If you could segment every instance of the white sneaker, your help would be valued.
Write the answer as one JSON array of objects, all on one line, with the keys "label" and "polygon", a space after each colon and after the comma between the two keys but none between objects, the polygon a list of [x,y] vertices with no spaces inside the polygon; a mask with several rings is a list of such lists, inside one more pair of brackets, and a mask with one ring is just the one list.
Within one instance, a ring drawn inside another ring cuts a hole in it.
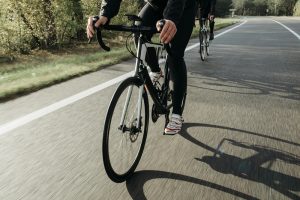
[{"label": "white sneaker", "polygon": [[176,114],[172,114],[169,122],[166,127],[164,132],[166,133],[164,134],[172,135],[176,134],[180,131],[182,127],[183,119],[180,115]]},{"label": "white sneaker", "polygon": [[152,82],[155,83],[159,81],[159,79],[163,77],[162,71],[158,72],[150,72],[149,75]]}]

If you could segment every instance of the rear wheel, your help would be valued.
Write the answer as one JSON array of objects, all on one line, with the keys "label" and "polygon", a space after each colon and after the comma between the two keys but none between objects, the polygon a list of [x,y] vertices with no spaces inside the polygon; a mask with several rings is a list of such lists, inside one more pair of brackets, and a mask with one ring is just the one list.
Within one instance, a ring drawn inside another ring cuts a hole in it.
[{"label": "rear wheel", "polygon": [[206,50],[206,55],[209,56],[209,50],[210,40],[210,36],[208,32],[207,31],[206,38],[206,42],[205,46]]},{"label": "rear wheel", "polygon": [[[132,77],[134,78],[129,78],[122,82],[117,89],[111,101],[107,114],[104,127],[102,148],[104,166],[109,178],[115,182],[121,182],[126,180],[132,175],[138,164],[142,155],[147,135],[149,116],[149,108],[147,95],[143,85],[138,78]],[[140,109],[140,115],[138,114]]]},{"label": "rear wheel", "polygon": [[202,62],[203,61],[205,60],[206,52],[205,53],[206,48],[205,45],[206,47],[205,43],[206,39],[206,34],[203,33],[203,31],[200,31],[199,36],[200,47],[199,51]]}]

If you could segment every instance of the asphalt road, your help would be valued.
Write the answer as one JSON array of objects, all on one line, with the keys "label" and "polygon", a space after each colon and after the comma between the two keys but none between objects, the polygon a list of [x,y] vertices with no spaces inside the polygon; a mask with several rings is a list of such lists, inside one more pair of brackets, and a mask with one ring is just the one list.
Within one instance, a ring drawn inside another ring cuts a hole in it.
[{"label": "asphalt road", "polygon": [[[48,106],[124,74],[132,70],[132,61],[125,62],[85,76],[62,83],[0,105],[0,194],[0,200],[61,200],[93,200],[162,199],[166,200],[201,199],[300,199],[300,41],[297,37],[273,19],[292,29],[295,33],[300,34],[300,18],[268,18],[248,18],[246,23],[231,31],[216,38],[211,45],[211,54],[205,62],[201,61],[197,47],[186,52],[186,61],[188,68],[188,96],[184,114],[185,122],[181,134],[174,136],[163,136],[163,118],[159,119],[155,126],[151,123],[144,153],[134,176],[125,183],[116,184],[107,177],[103,167],[101,151],[103,124],[105,114],[116,85],[111,86],[87,96],[71,104],[67,103],[59,109]],[[192,39],[189,45],[197,44],[197,39]],[[11,129],[5,129],[11,121]],[[43,112],[34,112],[44,108]]]}]

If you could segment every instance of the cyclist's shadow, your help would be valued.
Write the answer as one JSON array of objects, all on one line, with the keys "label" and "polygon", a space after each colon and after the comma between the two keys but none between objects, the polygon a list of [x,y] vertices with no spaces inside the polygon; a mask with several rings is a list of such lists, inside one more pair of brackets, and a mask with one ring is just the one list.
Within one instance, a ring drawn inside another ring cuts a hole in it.
[{"label": "cyclist's shadow", "polygon": [[[275,160],[280,160],[289,163],[289,164],[300,165],[300,158],[295,155],[275,149],[263,146],[254,145],[247,143],[239,142],[229,139],[223,139],[219,145],[219,148],[224,141],[228,141],[232,145],[256,151],[257,153],[247,158],[241,158],[221,152],[217,149],[215,149],[199,141],[190,135],[187,130],[189,127],[196,126],[205,126],[233,130],[243,132],[247,134],[257,135],[263,137],[264,137],[262,134],[254,133],[241,130],[218,126],[204,124],[190,123],[184,124],[184,127],[181,136],[203,148],[207,149],[213,153],[213,156],[204,156],[201,158],[196,158],[196,160],[203,162],[211,166],[212,169],[225,174],[230,174],[256,182],[262,183],[276,190],[286,196],[292,199],[300,199],[300,197],[290,191],[300,191],[300,180],[299,178],[284,174],[270,169]],[[281,141],[298,146],[300,144],[295,144],[294,142],[284,141],[278,138],[272,138],[275,140]],[[266,168],[261,166],[265,163],[269,165]],[[264,136],[268,139],[270,137]]]},{"label": "cyclist's shadow", "polygon": [[151,180],[158,179],[170,179],[183,181],[191,183],[200,185],[231,194],[242,199],[253,200],[258,200],[258,198],[252,196],[221,185],[216,184],[208,181],[192,177],[174,173],[162,171],[148,170],[141,170],[143,171],[138,171],[134,173],[133,177],[132,177],[128,180],[126,182],[127,189],[132,199],[137,200],[147,200],[143,188],[146,182]]},{"label": "cyclist's shadow", "polygon": [[[134,173],[134,174],[130,179],[126,181],[126,185],[129,193],[134,200],[145,200],[147,199],[144,192],[143,188],[146,182],[155,179],[170,179],[183,181],[200,185],[224,192],[232,195],[242,199],[251,199],[255,200],[259,198],[257,198],[252,196],[233,189],[214,183],[204,180],[189,176],[187,176],[180,174],[162,171],[146,170],[141,170],[143,171],[138,171]],[[183,130],[183,134],[181,135],[188,135],[187,131],[185,130],[189,127],[188,125],[184,125]],[[199,143],[205,148],[212,151],[216,150],[202,143]],[[191,138],[191,141],[197,141],[196,139],[192,140]]]},{"label": "cyclist's shadow", "polygon": [[[213,153],[213,156],[204,156],[201,158],[196,158],[196,160],[206,163],[211,166],[212,169],[225,174],[231,174],[243,178],[264,184],[276,190],[286,196],[292,199],[300,199],[300,197],[289,191],[300,191],[300,179],[296,177],[291,176],[269,169],[275,160],[278,159],[287,162],[291,164],[300,165],[300,160],[297,156],[271,148],[243,143],[228,139],[224,139],[221,143],[227,140],[231,144],[242,148],[254,150],[258,153],[248,158],[244,159],[224,153],[220,153],[217,149],[211,147],[199,141],[188,133],[187,129],[191,127],[209,127],[229,130],[243,133],[274,140],[278,142],[281,142],[300,147],[298,143],[282,139],[253,132],[227,127],[207,124],[195,123],[185,123],[180,135],[191,142]],[[252,196],[227,187],[204,180],[193,177],[183,175],[169,172],[149,170],[143,170],[134,173],[133,177],[126,182],[127,189],[132,198],[138,200],[143,200],[147,199],[144,192],[143,187],[147,181],[155,179],[168,179],[179,180],[201,185],[207,187],[228,193],[243,199],[259,199]],[[263,168],[261,165],[267,162],[271,162],[267,168]]]}]

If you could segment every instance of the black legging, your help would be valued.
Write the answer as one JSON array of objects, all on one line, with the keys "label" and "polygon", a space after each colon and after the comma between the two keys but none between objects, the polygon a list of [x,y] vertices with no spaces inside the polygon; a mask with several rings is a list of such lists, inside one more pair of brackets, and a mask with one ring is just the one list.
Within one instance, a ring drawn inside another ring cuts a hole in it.
[{"label": "black legging", "polygon": [[[201,1],[200,3],[200,12],[201,18],[199,18],[199,23],[201,28],[203,25],[203,21],[200,19],[204,18],[207,19],[209,14],[210,14],[210,6],[211,6],[209,2],[206,1]],[[210,32],[211,33],[213,33],[214,29],[214,23],[215,25],[214,18],[213,20],[209,20]],[[202,2],[202,5],[201,3]]]},{"label": "black legging", "polygon": [[[176,114],[182,115],[181,104],[186,91],[187,85],[187,73],[186,66],[184,60],[184,55],[185,49],[187,45],[191,35],[194,23],[195,9],[195,1],[191,0],[186,6],[183,13],[180,21],[177,25],[177,32],[176,34],[170,43],[172,56],[168,56],[167,63],[169,67],[171,76],[174,83],[174,89],[172,98],[173,104],[173,113]],[[155,26],[157,21],[163,18],[162,11],[158,11],[153,9],[149,4],[146,4],[140,12],[139,15],[142,19],[142,25],[149,26]],[[159,72],[160,70],[156,53],[154,48],[147,48],[146,61],[150,67],[152,72]],[[148,35],[148,39],[151,39],[152,35]]]}]

